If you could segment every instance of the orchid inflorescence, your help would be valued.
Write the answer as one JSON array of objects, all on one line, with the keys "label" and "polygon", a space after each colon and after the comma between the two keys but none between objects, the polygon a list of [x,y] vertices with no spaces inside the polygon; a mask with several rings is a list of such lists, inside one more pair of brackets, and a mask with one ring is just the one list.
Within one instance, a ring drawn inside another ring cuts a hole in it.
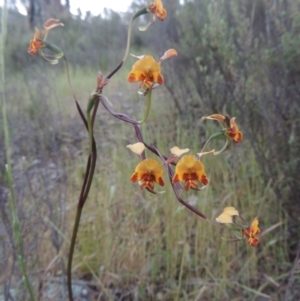
[{"label": "orchid inflorescence", "polygon": [[[126,146],[139,157],[139,161],[131,176],[128,176],[131,182],[139,184],[140,189],[145,190],[153,194],[158,194],[155,185],[165,188],[164,170],[166,170],[170,184],[178,201],[196,214],[204,219],[208,220],[205,214],[184,200],[181,196],[181,190],[191,191],[202,191],[210,182],[205,172],[206,168],[201,160],[204,155],[221,155],[232,143],[237,144],[243,140],[243,135],[238,126],[235,117],[231,118],[227,115],[215,114],[201,118],[205,120],[218,121],[222,127],[219,131],[209,137],[202,149],[198,152],[187,154],[191,150],[188,148],[182,149],[177,146],[171,147],[169,156],[162,154],[156,147],[149,144],[144,140],[140,127],[147,120],[151,106],[151,99],[152,91],[164,84],[165,79],[162,73],[161,63],[167,59],[178,55],[175,49],[168,49],[157,62],[151,54],[139,55],[130,55],[137,60],[128,74],[127,79],[130,83],[140,82],[138,93],[141,97],[147,97],[145,113],[142,120],[135,120],[125,114],[116,112],[112,109],[110,101],[103,93],[103,89],[109,82],[112,76],[122,67],[124,62],[128,57],[132,25],[135,19],[142,15],[151,13],[151,20],[149,24],[138,29],[146,31],[157,18],[162,21],[167,17],[167,12],[163,5],[161,0],[154,0],[153,4],[148,1],[148,6],[138,11],[132,18],[128,31],[128,40],[124,58],[116,68],[105,78],[100,71],[97,76],[97,85],[89,100],[86,117],[83,112],[72,89],[73,95],[78,111],[89,134],[90,149],[85,176],[78,202],[78,210],[75,222],[69,255],[68,276],[68,282],[69,296],[72,296],[71,283],[71,270],[72,258],[82,209],[88,196],[94,173],[97,156],[97,150],[93,132],[94,123],[99,103],[114,117],[132,125],[136,134],[137,142]],[[30,55],[38,54],[52,64],[57,64],[59,59],[63,57],[66,62],[63,52],[56,46],[46,41],[49,31],[57,27],[64,26],[58,20],[50,19],[44,24],[42,34],[37,28],[28,50]],[[255,247],[259,244],[257,236],[260,232],[258,225],[258,218],[254,218],[249,227],[234,207],[226,207],[223,212],[216,220],[220,224],[227,224],[239,229],[240,233],[248,239],[248,244]],[[212,140],[218,138],[225,138],[225,145],[219,150],[204,151]],[[146,151],[155,155],[159,159],[146,158]],[[53,51],[54,55],[44,54],[44,48]],[[242,226],[236,222],[236,218],[240,218],[243,223]],[[68,73],[69,85],[70,81]]]},{"label": "orchid inflorescence", "polygon": [[[257,237],[256,237],[260,232],[260,230],[258,226],[259,224],[258,217],[254,218],[250,225],[251,226],[248,226],[244,219],[241,216],[238,211],[233,207],[225,207],[222,214],[217,217],[216,220],[217,222],[222,224],[233,225],[235,229],[239,229],[243,236],[244,235],[247,239],[248,237],[248,244],[254,247],[258,245],[259,241]],[[240,225],[235,221],[235,217],[239,217],[243,223],[245,225]],[[240,237],[237,240],[243,239]]]},{"label": "orchid inflorescence", "polygon": [[[47,61],[52,64],[57,64],[59,59],[63,57],[63,52],[55,45],[48,42],[46,42],[47,37],[50,31],[51,30],[57,27],[61,27],[65,25],[64,24],[55,19],[51,18],[46,21],[43,26],[43,30],[41,34],[39,30],[36,27],[34,36],[30,43],[28,50],[29,55],[34,55],[37,53],[39,53],[41,57]],[[43,50],[44,49],[52,50],[51,51],[55,53],[53,54],[45,54]]]}]

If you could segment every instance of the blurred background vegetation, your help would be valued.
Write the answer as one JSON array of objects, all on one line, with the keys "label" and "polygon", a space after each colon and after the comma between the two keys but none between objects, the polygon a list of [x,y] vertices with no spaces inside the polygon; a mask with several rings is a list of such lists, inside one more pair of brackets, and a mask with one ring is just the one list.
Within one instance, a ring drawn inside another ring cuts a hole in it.
[{"label": "blurred background vegetation", "polygon": [[[101,106],[96,121],[95,137],[98,145],[99,160],[91,193],[85,208],[78,241],[73,273],[79,281],[86,281],[88,292],[100,300],[298,300],[300,295],[300,182],[300,117],[300,0],[197,0],[191,1],[163,0],[168,16],[165,21],[153,24],[147,32],[139,32],[136,25],[145,25],[149,19],[149,14],[137,21],[132,38],[131,53],[138,55],[150,53],[158,60],[168,48],[175,48],[179,55],[163,63],[164,85],[153,92],[153,105],[149,119],[142,129],[146,141],[156,146],[167,155],[172,146],[189,147],[193,153],[199,152],[208,137],[219,128],[214,122],[201,122],[201,117],[215,113],[228,114],[235,117],[244,135],[244,142],[234,145],[221,156],[203,158],[210,181],[209,188],[200,192],[182,192],[185,199],[207,215],[212,223],[206,222],[180,205],[167,184],[165,194],[155,196],[143,192],[128,180],[138,162],[125,146],[136,141],[132,127],[113,119]],[[8,36],[5,55],[6,73],[5,93],[7,98],[14,176],[14,186],[24,242],[25,256],[31,280],[41,300],[63,300],[66,296],[63,289],[66,258],[74,213],[83,176],[88,148],[86,131],[77,113],[67,81],[64,65],[51,66],[37,57],[31,57],[26,53],[36,25],[39,29],[49,17],[60,19],[66,26],[51,31],[48,39],[64,51],[69,64],[71,79],[76,94],[84,109],[90,93],[95,89],[97,71],[110,72],[124,56],[128,24],[133,12],[145,5],[145,0],[134,1],[128,13],[120,14],[107,9],[103,15],[70,15],[68,2],[32,0],[24,3],[29,16],[20,15],[12,1],[8,16]],[[4,174],[5,158],[2,117],[0,112],[0,214],[0,280],[4,297],[14,296],[15,300],[26,300],[26,292],[22,286],[20,273],[15,262],[10,216],[7,204],[8,190]],[[233,239],[227,228],[215,227],[213,221],[226,205],[236,207],[248,222],[258,215],[262,232],[258,248],[247,247],[246,242],[229,242],[221,238]],[[134,60],[130,58],[104,91],[116,109],[137,119],[143,114],[144,99],[136,93],[138,86],[128,83],[126,79]],[[58,284],[52,299],[47,292],[48,283]],[[211,143],[214,148],[223,147],[221,141]]]}]

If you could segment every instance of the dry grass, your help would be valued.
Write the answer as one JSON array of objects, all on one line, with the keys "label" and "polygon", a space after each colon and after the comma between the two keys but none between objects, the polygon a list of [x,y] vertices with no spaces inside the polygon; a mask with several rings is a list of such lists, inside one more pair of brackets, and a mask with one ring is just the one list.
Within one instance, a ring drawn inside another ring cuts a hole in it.
[{"label": "dry grass", "polygon": [[[292,265],[288,260],[286,235],[286,215],[272,189],[279,183],[270,182],[266,185],[261,179],[260,170],[247,139],[239,145],[234,145],[221,156],[203,158],[211,184],[201,192],[181,192],[184,198],[207,215],[210,221],[201,219],[178,203],[165,176],[166,187],[156,189],[166,191],[159,195],[153,195],[139,189],[138,185],[130,183],[129,178],[139,160],[125,146],[136,141],[132,127],[113,118],[100,106],[95,127],[95,134],[99,156],[92,189],[84,210],[77,244],[73,271],[77,278],[89,277],[97,288],[116,299],[116,291],[127,292],[130,300],[272,300],[281,300],[279,295],[272,295],[281,285]],[[47,71],[45,76],[39,69],[30,79],[20,80],[16,74],[17,83],[10,82],[12,94],[8,92],[11,133],[14,143],[13,152],[15,185],[20,218],[22,222],[27,262],[33,283],[38,287],[38,279],[50,272],[53,276],[63,273],[60,259],[66,260],[74,213],[85,168],[87,153],[87,136],[78,116],[67,86],[65,77],[56,71]],[[216,129],[215,125],[196,121],[194,129],[185,129],[177,117],[168,95],[163,89],[153,92],[153,107],[148,121],[142,128],[145,140],[150,144],[155,145],[166,155],[172,146],[189,147],[194,154],[200,150],[207,136]],[[262,233],[259,246],[255,249],[247,245],[246,241],[230,242],[225,240],[234,238],[229,230],[216,224],[214,220],[224,207],[229,205],[237,208],[249,223],[254,217],[259,216]],[[138,119],[142,114],[144,100],[138,97],[133,86],[123,82],[124,70],[107,86],[107,94],[115,109],[126,113]],[[70,75],[79,100],[83,106],[95,83],[95,73],[88,70],[78,70]],[[213,147],[223,146],[217,142],[213,142]],[[15,267],[14,278],[19,276]],[[148,152],[147,157],[155,156]]]}]

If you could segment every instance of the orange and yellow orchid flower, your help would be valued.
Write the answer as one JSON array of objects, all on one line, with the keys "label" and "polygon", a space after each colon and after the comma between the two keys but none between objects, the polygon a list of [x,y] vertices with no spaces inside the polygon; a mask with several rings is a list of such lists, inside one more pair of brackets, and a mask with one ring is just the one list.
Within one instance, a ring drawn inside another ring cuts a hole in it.
[{"label": "orange and yellow orchid flower", "polygon": [[205,173],[204,166],[201,161],[197,160],[194,155],[184,155],[179,161],[176,166],[175,170],[175,174],[172,180],[173,183],[184,181],[185,182],[184,186],[186,190],[187,190],[191,189],[189,188],[198,189],[198,183],[196,182],[200,182],[204,185],[208,185],[208,180]]},{"label": "orange and yellow orchid flower", "polygon": [[29,48],[28,49],[28,53],[31,55],[35,55],[37,51],[43,48],[44,46],[43,40],[39,39],[40,35],[40,32],[36,27],[33,39],[30,42]]},{"label": "orange and yellow orchid flower", "polygon": [[160,186],[164,186],[164,182],[162,177],[163,175],[163,169],[161,164],[157,161],[153,159],[146,159],[142,161],[136,166],[135,171],[132,175],[130,179],[131,182],[136,182],[141,181],[140,185],[141,189],[147,188],[151,191],[155,190],[154,189],[154,182],[160,185]]},{"label": "orange and yellow orchid flower", "polygon": [[152,89],[153,85],[156,84],[162,85],[164,83],[164,79],[161,73],[161,62],[169,58],[177,55],[177,51],[174,49],[168,49],[164,54],[157,62],[150,54],[139,56],[131,55],[139,60],[134,63],[131,71],[128,76],[128,82],[134,82],[141,81],[140,87],[143,87],[147,89]]},{"label": "orange and yellow orchid flower", "polygon": [[151,13],[157,16],[157,18],[161,20],[162,21],[166,18],[167,14],[167,12],[165,8],[164,9],[163,4],[161,0],[154,0],[154,3],[150,5],[149,6],[148,8]]},{"label": "orange and yellow orchid flower", "polygon": [[140,87],[144,86],[148,88],[148,89],[152,89],[153,84],[155,83],[160,84],[160,85],[164,83],[164,79],[162,75],[161,74],[161,67],[159,62],[155,61],[153,57],[150,55],[144,55],[143,57],[136,62],[133,66],[131,71],[128,76],[128,81],[131,82],[141,81],[141,83]]},{"label": "orange and yellow orchid flower", "polygon": [[232,139],[235,143],[237,143],[241,142],[243,138],[243,134],[242,133],[239,129],[235,121],[235,117],[234,117],[230,119],[230,127],[225,131],[226,135]]},{"label": "orange and yellow orchid flower", "polygon": [[[64,26],[64,24],[59,22],[60,21],[53,18],[49,19],[44,23],[43,28],[44,29],[42,33],[36,27],[33,39],[31,40],[29,45],[28,52],[30,55],[34,55],[39,51],[46,47],[50,47],[48,46],[50,45],[45,42],[49,32],[53,29],[60,26]],[[46,56],[42,55],[42,57],[46,58]]]},{"label": "orange and yellow orchid flower", "polygon": [[235,120],[236,118],[234,117],[230,118],[227,116],[226,116],[219,114],[215,114],[205,117],[203,117],[203,119],[216,120],[220,122],[225,128],[225,135],[230,138],[230,139],[236,143],[238,143],[242,141],[243,137],[243,135],[236,123]]},{"label": "orange and yellow orchid flower", "polygon": [[259,241],[257,237],[254,237],[260,233],[260,230],[258,226],[259,224],[258,218],[256,217],[252,222],[250,226],[250,227],[247,228],[242,230],[243,235],[248,238],[248,244],[254,247],[255,247],[258,245]]}]

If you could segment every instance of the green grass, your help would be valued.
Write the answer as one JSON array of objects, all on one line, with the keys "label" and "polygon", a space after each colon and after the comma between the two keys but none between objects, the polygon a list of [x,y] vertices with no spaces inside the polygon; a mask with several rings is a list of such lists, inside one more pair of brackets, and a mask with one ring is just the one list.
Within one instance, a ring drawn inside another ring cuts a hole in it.
[{"label": "green grass", "polygon": [[[182,197],[207,215],[209,221],[201,219],[178,202],[165,174],[165,186],[155,188],[166,193],[155,195],[140,190],[138,183],[131,183],[129,179],[139,161],[138,157],[127,149],[125,145],[137,142],[132,126],[115,119],[100,105],[95,125],[95,137],[98,147],[98,160],[91,191],[83,211],[73,267],[74,274],[78,277],[91,274],[98,285],[106,287],[113,285],[122,289],[129,287],[134,289],[138,300],[267,300],[276,289],[275,282],[279,283],[291,267],[287,255],[286,217],[283,209],[273,190],[276,183],[271,182],[266,185],[261,179],[260,169],[247,139],[238,145],[233,145],[221,156],[204,156],[203,161],[210,183],[204,191],[182,191]],[[27,158],[41,158],[41,165],[45,166],[53,159],[54,153],[58,171],[62,169],[66,172],[68,180],[63,182],[65,197],[63,224],[59,237],[65,236],[59,255],[66,259],[72,224],[88,153],[88,137],[82,125],[67,85],[66,77],[62,70],[51,69],[47,66],[45,73],[38,68],[25,87],[20,74],[16,74],[10,82],[11,87],[15,87],[13,93],[8,95],[8,112],[13,129],[12,138],[17,137],[22,128],[35,129],[27,134],[33,147],[14,145]],[[153,91],[152,109],[148,121],[141,126],[145,141],[158,147],[166,156],[175,144],[182,148],[189,147],[192,153],[200,152],[206,138],[219,128],[212,122],[196,121],[194,129],[184,129],[176,114],[172,101],[163,87]],[[136,94],[137,85],[126,83],[126,67],[105,88],[105,93],[113,104],[116,111],[125,112],[138,120],[143,114],[145,100]],[[235,238],[230,230],[217,224],[214,220],[226,206],[235,206],[248,224],[258,215],[262,232],[259,246],[255,248],[248,246],[245,239],[237,242],[225,241]],[[75,92],[83,108],[96,82],[96,72],[89,70],[71,70],[70,75]],[[46,268],[55,255],[55,248],[48,243],[47,247],[35,248],[38,264],[27,257],[34,271]],[[26,193],[24,200],[32,205],[23,207],[29,218],[38,205],[33,193],[30,198]],[[59,196],[53,190],[47,191],[50,181],[39,191],[49,195],[49,202],[58,202]],[[34,230],[41,239],[46,238],[53,226]],[[212,141],[208,148],[221,148],[223,142]],[[46,204],[44,209],[34,213],[48,216]],[[49,270],[54,274],[59,270],[57,266]],[[53,150],[53,140],[57,141],[57,149]],[[24,180],[23,190],[30,189]],[[148,150],[147,157],[156,158]],[[15,122],[20,117],[24,123]],[[25,226],[31,220],[23,220]],[[242,120],[237,120],[243,129]],[[262,296],[267,299],[255,299]]]},{"label": "green grass", "polygon": [[[85,209],[85,216],[79,237],[79,247],[86,256],[94,255],[91,266],[96,270],[104,263],[106,273],[119,275],[120,279],[131,282],[140,281],[154,283],[165,282],[166,287],[171,290],[169,298],[178,298],[176,290],[180,290],[180,300],[184,300],[182,295],[184,291],[188,296],[196,292],[205,284],[215,288],[204,291],[203,295],[219,300],[223,297],[230,298],[235,290],[250,298],[261,285],[259,279],[262,273],[273,275],[275,262],[286,262],[286,254],[284,246],[280,247],[278,231],[284,231],[285,216],[269,216],[270,199],[274,196],[270,187],[264,187],[250,175],[258,173],[253,154],[248,155],[248,162],[241,161],[240,169],[230,168],[223,158],[215,157],[205,162],[211,183],[207,189],[198,193],[184,192],[184,197],[209,216],[211,223],[202,220],[179,204],[167,184],[163,195],[155,196],[139,191],[138,185],[130,184],[129,178],[134,169],[136,163],[132,155],[126,152],[120,156],[116,152],[113,157],[102,163],[102,167],[105,171],[105,177],[101,169],[95,177],[94,190]],[[274,224],[273,219],[282,222],[278,228],[262,237],[262,241],[257,249],[247,246],[245,240],[236,243],[223,241],[221,237],[232,238],[229,231],[220,227],[214,223],[214,219],[224,207],[232,205],[239,209],[245,219],[250,223],[255,216],[260,216],[262,231]],[[282,212],[279,207],[273,200],[272,205],[275,212]],[[242,148],[240,154],[235,154],[240,161],[247,154],[242,154]],[[200,283],[193,283],[193,279],[201,279]],[[260,264],[268,257],[261,270]],[[123,145],[119,143],[117,149],[122,149]],[[276,272],[280,273],[282,267],[278,267]]]}]

